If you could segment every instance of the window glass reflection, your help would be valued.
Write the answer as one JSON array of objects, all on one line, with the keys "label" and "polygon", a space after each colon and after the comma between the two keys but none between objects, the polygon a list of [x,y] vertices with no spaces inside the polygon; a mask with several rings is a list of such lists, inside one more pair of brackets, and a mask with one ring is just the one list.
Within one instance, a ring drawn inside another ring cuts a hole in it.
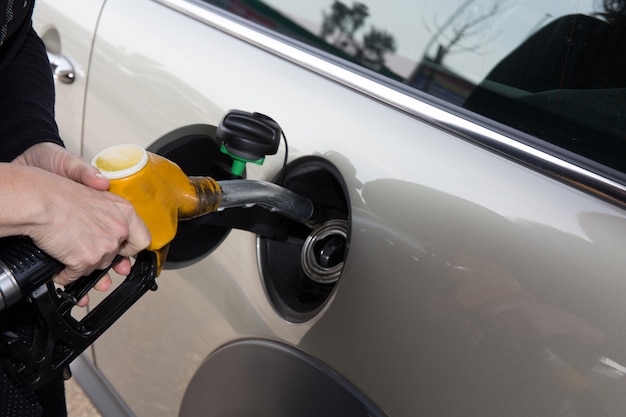
[{"label": "window glass reflection", "polygon": [[362,0],[358,1],[316,0],[297,2],[290,0],[209,0],[209,2],[254,22],[374,71],[392,80],[466,108],[622,171],[626,172],[626,100],[624,76],[626,57],[624,23],[626,0],[447,0],[417,0],[410,2],[399,0]]}]

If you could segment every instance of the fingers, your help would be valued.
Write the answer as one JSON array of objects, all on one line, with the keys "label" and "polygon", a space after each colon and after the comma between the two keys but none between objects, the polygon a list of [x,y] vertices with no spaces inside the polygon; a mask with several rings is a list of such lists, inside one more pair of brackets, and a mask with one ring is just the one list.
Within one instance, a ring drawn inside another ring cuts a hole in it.
[{"label": "fingers", "polygon": [[[85,277],[95,270],[101,270],[108,269],[111,263],[104,260],[104,264],[100,263],[96,265],[92,265],[88,262],[78,266],[68,265],[56,276],[55,281],[63,286],[73,283],[82,278]],[[106,281],[102,284],[99,282],[108,277],[108,273],[94,285],[94,288],[99,285],[99,288],[104,288]],[[110,281],[110,276],[107,280]]]},{"label": "fingers", "polygon": [[[108,190],[110,184],[108,179],[101,175],[99,170],[79,157],[67,152],[64,164],[67,177],[97,190],[104,191]],[[128,215],[128,237],[120,246],[118,253],[123,256],[127,257],[132,256],[144,249],[151,243],[151,237],[149,231],[142,220],[138,216],[133,209]]]},{"label": "fingers", "polygon": [[108,291],[112,284],[112,280],[109,274],[107,274],[97,282],[94,287],[97,291]]},{"label": "fingers", "polygon": [[[95,257],[90,254],[74,252],[75,256],[69,257],[64,259],[56,257],[67,266],[66,268],[58,274],[57,280],[61,285],[66,285],[98,269],[106,269],[110,267],[114,259],[118,254],[124,256],[124,259],[111,268],[120,275],[129,275],[131,268],[131,263],[128,257],[133,256],[148,246],[150,242],[150,235],[143,222],[138,222],[130,232],[128,239],[111,250],[102,250],[102,252],[98,252],[98,247],[94,248]],[[110,276],[105,280],[103,279],[96,284],[96,289],[106,291],[110,285]]]},{"label": "fingers", "polygon": [[[105,274],[93,287],[98,291],[108,291],[112,284],[111,278],[109,274]],[[77,306],[81,307],[85,307],[89,302],[89,294],[87,294],[77,302]]]},{"label": "fingers", "polygon": [[78,301],[76,305],[80,307],[86,307],[89,302],[89,296],[88,294],[86,295]]},{"label": "fingers", "polygon": [[64,163],[65,165],[64,170],[68,178],[88,186],[97,190],[104,191],[108,190],[110,184],[108,179],[101,175],[99,170],[81,158],[68,152]]},{"label": "fingers", "polygon": [[32,146],[14,160],[14,163],[36,167],[40,168],[88,186],[97,190],[106,191],[109,187],[109,180],[100,174],[99,170],[77,155],[56,144],[44,142]]},{"label": "fingers", "polygon": [[[99,170],[81,158],[61,148],[64,152],[62,166],[63,164],[63,171],[68,178],[92,188],[96,190],[104,191],[108,190],[110,184],[108,179],[101,174]],[[126,208],[124,215],[127,221],[127,227],[128,229],[127,238],[123,240],[116,254],[118,253],[126,257],[132,256],[147,247],[151,241],[150,233],[144,223],[135,212],[134,208]]]},{"label": "fingers", "polygon": [[[88,274],[94,270],[108,268],[117,254],[127,257],[135,255],[150,244],[151,240],[150,232],[129,201],[108,192],[98,191],[64,178],[65,184],[56,186],[55,192],[44,192],[46,208],[38,218],[40,223],[29,227],[27,235],[31,236],[37,245],[48,254],[67,266],[59,275],[59,282],[66,284]],[[129,266],[127,261],[115,268],[122,271]]]},{"label": "fingers", "polygon": [[130,260],[127,256],[119,262],[113,266],[113,269],[117,274],[125,276],[129,274],[131,269],[131,264]]},{"label": "fingers", "polygon": [[[109,290],[112,285],[112,280],[110,274],[107,273],[95,284],[93,288],[98,291],[105,292]],[[116,272],[122,275],[128,275],[130,272],[130,260],[126,258],[115,266]],[[87,294],[78,301],[76,305],[80,307],[85,307],[89,302],[89,294]],[[59,283],[62,283],[62,279],[58,277],[54,280]]]},{"label": "fingers", "polygon": [[[30,182],[25,178],[24,184],[34,184],[22,187],[30,190],[28,207],[38,208],[38,212],[28,214],[28,218],[37,220],[28,222],[18,232],[30,236],[40,248],[67,266],[57,277],[57,282],[66,285],[95,270],[108,268],[116,255],[131,256],[146,248],[151,242],[150,232],[129,201],[108,192],[109,181],[100,174],[99,170],[78,156],[53,143],[41,143],[33,146],[13,161],[17,165],[39,168],[44,171],[23,171],[32,177]],[[118,274],[127,275],[130,270],[130,261],[126,259],[113,268]],[[107,290],[112,283],[108,274],[95,285],[96,290]],[[79,305],[86,304],[88,297],[79,301]]]},{"label": "fingers", "polygon": [[120,246],[118,254],[127,257],[132,256],[149,246],[151,239],[151,235],[145,223],[135,214],[131,219],[129,226],[129,232],[128,237]]}]

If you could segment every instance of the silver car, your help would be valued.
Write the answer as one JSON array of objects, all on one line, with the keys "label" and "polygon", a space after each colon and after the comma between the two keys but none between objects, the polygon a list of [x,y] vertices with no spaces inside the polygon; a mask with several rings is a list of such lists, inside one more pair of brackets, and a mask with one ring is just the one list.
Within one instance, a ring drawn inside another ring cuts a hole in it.
[{"label": "silver car", "polygon": [[67,147],[89,159],[109,145],[135,143],[177,162],[188,175],[207,175],[222,180],[234,177],[217,128],[232,110],[266,115],[278,123],[284,135],[277,152],[266,156],[264,165],[247,164],[243,178],[275,182],[314,202],[320,216],[314,229],[257,206],[231,209],[181,223],[157,291],[146,294],[72,366],[74,376],[104,416],[250,416],[613,417],[626,415],[626,30],[624,1],[564,0],[416,0],[363,0],[351,3],[332,0],[38,0],[34,24],[47,47],[56,78],[58,123]]}]

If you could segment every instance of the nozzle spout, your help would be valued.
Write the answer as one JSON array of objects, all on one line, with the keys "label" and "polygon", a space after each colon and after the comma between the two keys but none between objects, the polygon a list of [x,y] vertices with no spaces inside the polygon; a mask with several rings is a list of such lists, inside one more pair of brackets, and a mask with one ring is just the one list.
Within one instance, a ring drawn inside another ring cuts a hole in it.
[{"label": "nozzle spout", "polygon": [[178,219],[183,220],[190,219],[204,215],[217,210],[220,206],[222,196],[222,192],[216,180],[210,177],[203,177],[196,176],[192,177],[188,177],[188,181],[192,188],[193,192],[186,192],[182,189],[175,190],[178,194],[177,198],[178,204]]},{"label": "nozzle spout", "polygon": [[305,224],[311,223],[315,210],[313,203],[309,199],[304,197],[276,184],[263,181],[253,180],[225,180],[217,182],[222,191],[220,209],[258,205],[262,206],[293,220]]}]

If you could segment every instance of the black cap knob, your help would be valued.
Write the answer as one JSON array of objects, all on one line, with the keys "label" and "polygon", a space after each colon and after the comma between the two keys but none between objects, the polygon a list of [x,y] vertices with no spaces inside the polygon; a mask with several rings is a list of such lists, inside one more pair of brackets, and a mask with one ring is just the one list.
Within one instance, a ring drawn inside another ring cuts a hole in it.
[{"label": "black cap knob", "polygon": [[217,129],[216,135],[230,155],[244,160],[247,162],[252,162],[263,158],[267,155],[271,155],[276,153],[279,146],[281,134],[281,128],[274,120],[267,116],[259,113],[251,113],[239,110],[231,110],[225,115]]}]

